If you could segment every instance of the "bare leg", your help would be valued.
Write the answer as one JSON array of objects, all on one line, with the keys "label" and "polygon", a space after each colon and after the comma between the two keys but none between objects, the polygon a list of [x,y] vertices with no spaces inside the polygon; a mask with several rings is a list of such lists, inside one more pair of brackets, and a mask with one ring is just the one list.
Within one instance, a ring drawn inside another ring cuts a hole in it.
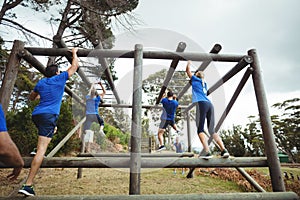
[{"label": "bare leg", "polygon": [[178,131],[176,124],[175,124],[172,126],[175,131]]},{"label": "bare leg", "polygon": [[163,129],[159,129],[158,132],[158,138],[160,146],[164,145],[163,144],[163,135],[165,130]]},{"label": "bare leg", "polygon": [[31,185],[33,184],[33,180],[37,173],[39,169],[44,158],[45,153],[50,142],[52,138],[45,137],[43,136],[39,136],[38,139],[37,152],[33,159],[31,164],[31,168],[27,179],[26,181],[26,185]]},{"label": "bare leg", "polygon": [[215,133],[211,136],[213,136],[213,138],[219,146],[221,151],[223,151],[225,148],[221,138],[219,135],[220,134]]},{"label": "bare leg", "polygon": [[198,134],[200,140],[202,144],[205,151],[208,152],[209,152],[209,148],[206,135],[204,135],[206,134],[202,132]]}]

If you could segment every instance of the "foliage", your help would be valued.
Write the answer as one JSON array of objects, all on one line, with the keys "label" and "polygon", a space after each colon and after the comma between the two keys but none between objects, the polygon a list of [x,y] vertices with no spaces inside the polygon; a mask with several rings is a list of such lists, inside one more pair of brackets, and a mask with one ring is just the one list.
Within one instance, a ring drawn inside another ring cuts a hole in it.
[{"label": "foliage", "polygon": [[31,151],[36,147],[37,143],[38,133],[37,135],[37,130],[31,119],[31,114],[36,103],[35,102],[31,103],[26,107],[23,107],[19,112],[15,112],[11,111],[7,112],[7,116],[6,117],[8,130],[11,137],[16,144],[19,150],[22,155],[28,156]]},{"label": "foliage", "polygon": [[220,131],[220,135],[222,135],[223,141],[226,146],[227,150],[231,153],[230,154],[236,157],[241,157],[245,156],[246,152],[244,139],[242,137],[242,133],[241,135],[242,129],[241,131],[242,127],[240,126],[233,126],[233,129],[231,130],[226,130],[228,131],[222,130]]},{"label": "foliage", "polygon": [[274,104],[273,107],[278,109],[282,115],[275,115],[271,116],[272,121],[273,125],[273,130],[276,137],[276,142],[280,151],[286,153],[289,157],[290,161],[295,162],[300,162],[300,148],[299,150],[300,144],[300,107],[299,102],[300,104],[300,98],[295,98],[291,99],[285,101],[281,103]]},{"label": "foliage", "polygon": [[[276,143],[279,152],[287,153],[291,162],[299,162],[300,160],[299,145],[300,147],[300,113],[299,98],[294,98],[285,101],[281,103],[274,104],[273,107],[278,109],[281,115],[275,115],[271,116],[272,125]],[[265,155],[265,150],[264,141],[258,117],[256,120],[254,116],[249,116],[249,122],[244,129],[240,126],[233,126],[233,130],[221,130],[221,136],[223,140],[226,147],[232,155],[237,156],[261,156]]]},{"label": "foliage", "polygon": [[108,125],[107,124],[104,128],[104,132],[105,132],[108,139],[114,143],[119,143],[123,145],[128,145],[129,140],[130,138],[130,134],[128,133],[124,133],[122,132],[118,129],[112,126]]},{"label": "foliage", "polygon": [[[18,147],[22,155],[28,156],[31,151],[36,147],[37,143],[38,133],[37,129],[31,119],[31,114],[37,102],[31,102],[26,106],[22,107],[22,109],[17,112],[13,112],[11,111],[7,113],[7,125],[11,136],[14,141]],[[74,124],[72,120],[72,116],[71,107],[69,100],[67,100],[62,102],[61,111],[57,124],[58,129],[56,134],[54,134],[53,138],[47,150],[47,154],[71,131],[74,126]],[[58,153],[62,153],[66,154],[74,150],[78,150],[80,142],[76,136],[70,139],[61,149]]]}]

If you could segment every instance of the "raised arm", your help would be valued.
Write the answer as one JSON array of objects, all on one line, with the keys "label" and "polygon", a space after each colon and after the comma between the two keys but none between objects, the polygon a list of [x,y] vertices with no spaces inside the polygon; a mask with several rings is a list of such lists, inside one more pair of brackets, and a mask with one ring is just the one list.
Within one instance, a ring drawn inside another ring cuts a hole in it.
[{"label": "raised arm", "polygon": [[106,93],[106,91],[104,87],[100,81],[97,83],[101,86],[102,90],[102,93],[100,95],[102,99],[103,99]]},{"label": "raised arm", "polygon": [[186,72],[189,78],[193,77],[192,76],[192,72],[191,74],[190,67],[191,62],[192,61],[188,60],[186,68]]},{"label": "raised arm", "polygon": [[70,78],[77,70],[78,68],[79,67],[77,54],[78,48],[73,48],[72,51],[72,63],[70,67],[69,67],[67,71],[69,75]]},{"label": "raised arm", "polygon": [[94,87],[94,83],[92,83],[90,89],[88,93],[89,96],[92,96],[92,91]]}]

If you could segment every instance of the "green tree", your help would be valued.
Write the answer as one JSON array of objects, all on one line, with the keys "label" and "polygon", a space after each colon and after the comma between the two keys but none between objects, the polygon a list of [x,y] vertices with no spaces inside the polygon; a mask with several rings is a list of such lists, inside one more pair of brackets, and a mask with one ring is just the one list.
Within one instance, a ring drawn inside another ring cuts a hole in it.
[{"label": "green tree", "polygon": [[222,130],[220,131],[220,135],[226,147],[230,154],[236,157],[240,157],[245,156],[246,152],[245,143],[242,135],[242,126],[238,125],[236,127],[234,124],[232,130]]},{"label": "green tree", "polygon": [[31,151],[36,147],[37,143],[38,133],[37,135],[37,130],[31,119],[31,114],[35,105],[36,105],[36,102],[31,102],[28,106],[24,107],[17,112],[10,111],[8,112],[6,117],[8,130],[13,140],[16,144],[20,152],[23,156],[28,156]]},{"label": "green tree", "polygon": [[274,115],[271,117],[273,125],[273,130],[276,137],[275,138],[279,151],[286,153],[289,157],[290,161],[294,162],[298,162],[300,161],[299,157],[300,137],[300,100],[299,98],[295,98],[286,100],[281,103],[274,104],[273,107],[278,109],[281,115]]}]

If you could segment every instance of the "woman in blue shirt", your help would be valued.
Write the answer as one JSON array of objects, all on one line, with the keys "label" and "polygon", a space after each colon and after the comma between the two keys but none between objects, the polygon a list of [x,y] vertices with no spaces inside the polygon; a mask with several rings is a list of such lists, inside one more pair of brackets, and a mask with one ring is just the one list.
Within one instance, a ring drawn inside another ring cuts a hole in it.
[{"label": "woman in blue shirt", "polygon": [[97,93],[95,89],[94,84],[92,84],[88,95],[86,97],[86,121],[84,125],[84,131],[88,130],[93,122],[98,122],[100,126],[100,132],[103,136],[104,134],[103,130],[104,126],[104,121],[100,116],[98,110],[100,104],[102,99],[103,99],[105,94],[106,94],[106,91],[101,82],[98,82],[102,89],[102,93],[100,94]]},{"label": "woman in blue shirt", "polygon": [[192,102],[196,104],[196,120],[197,132],[204,149],[204,153],[199,156],[208,159],[212,157],[209,148],[206,136],[204,129],[205,119],[207,119],[208,132],[213,138],[219,146],[221,150],[221,156],[224,158],[228,158],[229,154],[224,145],[219,135],[215,131],[215,126],[214,109],[213,105],[207,96],[207,85],[204,79],[204,73],[201,71],[196,71],[194,75],[191,73],[190,68],[191,61],[188,61],[186,68],[186,72],[188,76],[191,80],[192,90]]}]

